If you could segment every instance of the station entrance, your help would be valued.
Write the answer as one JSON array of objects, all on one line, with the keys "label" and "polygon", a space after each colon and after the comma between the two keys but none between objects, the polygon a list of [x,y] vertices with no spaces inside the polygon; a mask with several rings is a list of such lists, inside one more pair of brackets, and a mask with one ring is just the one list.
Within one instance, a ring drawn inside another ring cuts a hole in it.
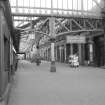
[{"label": "station entrance", "polygon": [[79,58],[80,65],[81,64],[85,63],[84,62],[85,53],[83,52],[85,52],[85,48],[86,38],[84,36],[80,36],[76,35],[77,36],[67,36],[66,40],[67,44],[66,42],[66,48],[67,58],[71,55],[72,55],[76,54]]},{"label": "station entrance", "polygon": [[98,37],[95,37],[94,40],[94,51],[95,51],[94,55],[94,59],[96,66],[104,66],[104,37],[102,36]]},{"label": "station entrance", "polygon": [[81,44],[75,43],[73,44],[68,44],[66,45],[67,53],[66,51],[67,55],[67,61],[70,55],[72,55],[76,54],[79,58],[80,65],[81,64],[83,64],[84,60],[84,55],[85,49],[84,48],[85,44]]}]

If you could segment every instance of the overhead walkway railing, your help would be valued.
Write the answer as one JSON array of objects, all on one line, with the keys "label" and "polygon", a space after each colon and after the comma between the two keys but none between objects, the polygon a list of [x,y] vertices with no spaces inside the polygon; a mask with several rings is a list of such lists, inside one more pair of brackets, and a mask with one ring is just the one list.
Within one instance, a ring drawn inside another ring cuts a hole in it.
[{"label": "overhead walkway railing", "polygon": [[[16,12],[17,11],[12,12],[12,15],[15,16],[30,17],[35,17],[44,16],[42,17],[47,16],[51,16],[52,15],[51,10],[51,8],[41,8],[37,7],[31,8],[33,7],[30,8],[24,7],[18,7],[18,11]],[[77,10],[67,9],[63,9],[53,8],[52,12],[53,10],[53,16],[58,17],[69,17],[73,16],[84,17],[101,17],[101,13],[98,13],[94,11]],[[30,11],[32,12],[23,12],[22,11],[23,8],[27,11],[29,10]],[[13,5],[12,9],[16,10],[16,7],[14,6]],[[16,20],[15,18],[14,20]]]},{"label": "overhead walkway railing", "polygon": [[28,1],[22,0],[10,0],[12,12],[13,18],[15,22],[28,21],[30,21],[30,18],[28,19],[24,19],[27,17],[32,17],[31,19],[34,20],[34,17],[45,17],[45,16],[47,17],[52,15],[52,12],[54,17],[69,17],[73,16],[80,17],[87,17],[85,18],[91,17],[98,18],[102,17],[101,14],[101,10],[100,5],[104,3],[100,3],[103,1],[101,0],[26,0]]},{"label": "overhead walkway railing", "polygon": [[[14,16],[14,21],[30,21],[29,24],[34,18],[32,17],[44,17],[49,18],[47,17],[52,17],[52,13],[54,18],[67,18],[71,20],[72,21],[66,20],[71,24],[64,23],[64,24],[58,20],[56,27],[56,35],[63,32],[64,34],[65,30],[70,32],[75,30],[71,30],[73,23],[77,29],[78,28],[80,29],[76,31],[81,31],[85,29],[87,31],[93,31],[95,28],[96,32],[99,28],[97,23],[101,23],[102,18],[101,13],[101,11],[98,5],[96,4],[100,2],[99,1],[101,2],[101,0],[70,0],[56,0],[58,2],[55,2],[55,0],[50,0],[45,1],[45,3],[46,5],[43,6],[42,0],[39,1],[38,0],[28,0],[29,1],[28,4],[23,2],[23,0],[21,0],[21,1],[24,4],[20,5],[20,1],[20,0],[14,0],[14,2],[16,2],[13,6],[11,3],[12,12],[13,18]],[[29,29],[29,30],[24,31],[26,35],[26,31],[31,32],[33,31]],[[99,19],[100,22],[96,22],[98,21],[93,19]],[[60,8],[59,3],[63,5]],[[28,19],[24,19],[24,18],[29,17]],[[38,4],[37,5],[37,1],[40,3]],[[47,4],[46,3],[49,3],[49,5]],[[86,18],[87,20],[83,19]],[[32,18],[32,20],[29,19]],[[94,1],[97,1],[97,3],[96,2]],[[77,17],[78,19],[75,18]],[[81,21],[82,18],[82,23]],[[80,25],[83,24],[85,25]],[[101,26],[103,25],[98,25]],[[66,5],[65,3],[66,1]],[[70,6],[69,4],[70,2]],[[72,18],[74,19],[71,19]],[[102,27],[101,28],[102,30]]]}]

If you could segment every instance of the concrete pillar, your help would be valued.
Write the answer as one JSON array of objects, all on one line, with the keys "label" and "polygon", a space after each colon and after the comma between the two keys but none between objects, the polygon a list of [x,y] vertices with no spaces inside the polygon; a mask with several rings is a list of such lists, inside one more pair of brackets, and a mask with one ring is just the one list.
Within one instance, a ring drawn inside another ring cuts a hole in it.
[{"label": "concrete pillar", "polygon": [[51,43],[51,60],[54,61],[55,61],[54,50],[54,43]]},{"label": "concrete pillar", "polygon": [[61,54],[62,54],[61,50],[62,50],[61,46],[59,46],[60,58],[60,63],[61,61]]},{"label": "concrete pillar", "polygon": [[48,60],[48,47],[47,49],[47,62]]},{"label": "concrete pillar", "polygon": [[85,55],[85,46],[86,45],[82,44],[82,62],[84,65]]},{"label": "concrete pillar", "polygon": [[64,48],[65,54],[64,52],[65,56],[65,63],[66,61],[66,55],[67,57],[66,52],[66,43]]},{"label": "concrete pillar", "polygon": [[90,62],[93,62],[93,44],[91,43],[89,43],[89,58]]},{"label": "concrete pillar", "polygon": [[50,71],[52,72],[56,72],[55,61],[55,53],[54,55],[55,51],[54,52],[55,48],[55,18],[54,17],[50,17],[49,22],[50,34],[51,40],[50,38],[51,44],[51,67]]},{"label": "concrete pillar", "polygon": [[89,52],[89,64],[92,65],[93,63],[93,41],[91,37],[88,42]]},{"label": "concrete pillar", "polygon": [[57,60],[57,45],[55,51],[56,49],[56,62]]},{"label": "concrete pillar", "polygon": [[81,44],[78,44],[78,48],[79,52],[78,54],[79,58],[79,63],[82,64],[82,49]]},{"label": "concrete pillar", "polygon": [[49,60],[49,46],[48,48],[48,62]]}]

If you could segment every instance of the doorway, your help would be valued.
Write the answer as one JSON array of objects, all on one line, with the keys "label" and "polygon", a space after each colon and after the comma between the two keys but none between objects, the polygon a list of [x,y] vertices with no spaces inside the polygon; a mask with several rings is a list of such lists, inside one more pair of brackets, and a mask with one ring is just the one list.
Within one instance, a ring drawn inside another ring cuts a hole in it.
[{"label": "doorway", "polygon": [[94,44],[95,48],[94,47],[95,50],[94,59],[96,66],[103,66],[104,64],[104,40],[103,36],[99,37],[95,37],[94,40],[95,46]]}]

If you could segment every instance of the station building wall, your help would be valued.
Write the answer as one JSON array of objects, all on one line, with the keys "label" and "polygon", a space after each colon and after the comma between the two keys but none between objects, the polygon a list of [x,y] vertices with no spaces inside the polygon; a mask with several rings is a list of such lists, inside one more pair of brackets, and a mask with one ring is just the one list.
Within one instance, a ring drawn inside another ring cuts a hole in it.
[{"label": "station building wall", "polygon": [[[68,59],[70,54],[77,54],[79,57],[79,61],[81,65],[85,65],[98,66],[103,66],[104,64],[104,56],[103,58],[104,54],[103,55],[104,51],[104,41],[101,39],[105,39],[103,37],[103,35],[101,35],[97,37],[89,37],[91,38],[85,37],[85,42],[81,43],[83,42],[79,43],[67,43],[66,38],[64,35],[62,38],[57,37],[59,38],[56,38],[55,47],[55,60],[58,62],[63,62],[68,63]],[[50,55],[51,51],[50,51],[51,49],[49,44],[47,45],[48,44],[44,44],[42,49],[41,48],[39,49],[41,50],[42,50],[41,53],[42,57],[43,55],[44,60],[51,60]]]}]

